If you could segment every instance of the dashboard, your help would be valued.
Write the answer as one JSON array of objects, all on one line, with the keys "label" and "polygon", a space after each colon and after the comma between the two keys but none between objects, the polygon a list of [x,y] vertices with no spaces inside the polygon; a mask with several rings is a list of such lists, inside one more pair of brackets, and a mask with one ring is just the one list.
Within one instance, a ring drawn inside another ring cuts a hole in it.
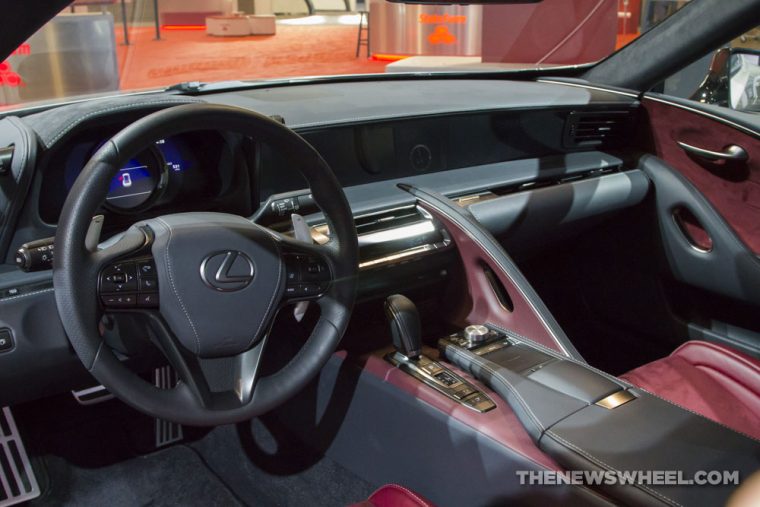
[{"label": "dashboard", "polygon": [[[355,218],[360,248],[359,299],[370,299],[413,287],[440,287],[454,271],[457,257],[451,239],[435,220],[416,207],[415,197],[397,187],[402,182],[436,191],[452,198],[500,238],[518,243],[511,251],[546,248],[548,231],[556,235],[590,222],[586,219],[641,203],[647,193],[648,180],[625,155],[640,103],[630,96],[560,84],[521,81],[428,79],[418,82],[370,81],[299,84],[210,93],[199,98],[173,93],[157,93],[86,101],[0,121],[0,146],[15,146],[9,178],[0,176],[0,248],[6,260],[0,266],[0,328],[15,329],[16,347],[11,354],[0,354],[0,384],[7,378],[22,387],[5,392],[6,402],[40,396],[71,385],[82,364],[73,356],[56,313],[51,270],[23,273],[14,267],[14,254],[21,245],[54,236],[62,207],[88,160],[110,137],[129,124],[157,110],[187,103],[203,102],[247,108],[282,120],[315,147],[330,165],[344,189]],[[250,217],[262,225],[287,233],[292,212],[303,214],[315,234],[325,237],[329,233],[303,179],[288,156],[255,139],[207,129],[155,140],[123,166],[113,180],[100,212],[104,215],[102,240],[115,235],[142,219],[188,211],[215,211]]]}]

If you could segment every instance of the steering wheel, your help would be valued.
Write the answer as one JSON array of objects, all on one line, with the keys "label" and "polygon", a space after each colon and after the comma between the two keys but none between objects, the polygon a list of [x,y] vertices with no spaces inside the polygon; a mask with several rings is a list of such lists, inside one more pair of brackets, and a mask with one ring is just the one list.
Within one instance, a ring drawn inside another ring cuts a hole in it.
[{"label": "steering wheel", "polygon": [[[242,421],[267,412],[299,391],[314,377],[329,358],[346,329],[355,298],[358,257],[357,236],[348,202],[330,167],[308,143],[287,127],[265,116],[239,108],[204,104],[189,104],[158,111],[130,124],[102,146],[91,158],[75,182],[65,202],[55,236],[54,283],[57,306],[65,331],[78,357],[89,372],[118,398],[140,411],[162,419],[190,425],[216,425]],[[287,156],[306,179],[315,202],[324,214],[331,233],[329,242],[320,246],[302,242],[260,226],[242,217],[230,214],[198,212],[165,215],[133,224],[113,245],[91,251],[85,245],[90,222],[108,193],[110,182],[129,158],[157,140],[189,131],[212,129],[238,133],[266,143]],[[105,342],[98,326],[104,314],[112,312],[136,313],[147,319],[155,342],[179,376],[175,388],[159,389],[128,369]],[[265,376],[259,375],[262,355],[277,311],[291,302],[313,300],[320,307],[320,317],[304,345],[279,371]]]}]

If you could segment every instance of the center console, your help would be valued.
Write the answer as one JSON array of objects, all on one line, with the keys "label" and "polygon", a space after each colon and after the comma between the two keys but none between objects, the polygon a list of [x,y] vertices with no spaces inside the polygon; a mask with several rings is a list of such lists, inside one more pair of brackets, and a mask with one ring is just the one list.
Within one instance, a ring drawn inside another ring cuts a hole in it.
[{"label": "center console", "polygon": [[[289,421],[317,447],[370,482],[401,482],[441,505],[724,505],[737,485],[694,486],[620,479],[630,472],[677,473],[687,479],[702,471],[736,472],[743,480],[759,468],[760,442],[671,403],[586,364],[509,256],[469,213],[441,195],[411,187],[403,187],[418,198],[418,205],[447,230],[459,258],[461,276],[455,290],[439,295],[433,317],[453,326],[437,336],[422,327],[413,304],[403,296],[390,296],[384,306],[393,346],[367,354],[336,353],[324,369],[313,391],[289,407]],[[619,478],[619,482],[604,480],[594,483],[564,483],[542,486],[520,484],[518,475],[531,472],[571,472]],[[357,337],[364,341],[375,331],[366,326]]]}]

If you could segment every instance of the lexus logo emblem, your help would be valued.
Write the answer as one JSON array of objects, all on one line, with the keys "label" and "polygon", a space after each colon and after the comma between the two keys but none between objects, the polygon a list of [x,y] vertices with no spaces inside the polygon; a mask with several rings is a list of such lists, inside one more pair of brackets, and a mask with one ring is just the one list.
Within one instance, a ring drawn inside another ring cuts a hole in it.
[{"label": "lexus logo emblem", "polygon": [[202,279],[207,286],[218,291],[229,292],[241,290],[248,286],[254,278],[254,266],[253,262],[245,253],[234,250],[227,250],[214,253],[206,257],[203,261],[200,267],[200,274]]}]

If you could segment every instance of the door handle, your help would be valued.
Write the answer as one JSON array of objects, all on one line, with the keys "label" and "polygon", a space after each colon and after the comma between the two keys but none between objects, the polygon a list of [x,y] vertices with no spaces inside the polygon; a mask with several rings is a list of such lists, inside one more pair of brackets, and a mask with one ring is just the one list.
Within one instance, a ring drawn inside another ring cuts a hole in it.
[{"label": "door handle", "polygon": [[745,149],[740,146],[733,144],[728,146],[722,151],[714,151],[701,148],[679,141],[676,143],[686,152],[705,159],[715,161],[719,160],[742,161],[746,161],[749,157]]}]

